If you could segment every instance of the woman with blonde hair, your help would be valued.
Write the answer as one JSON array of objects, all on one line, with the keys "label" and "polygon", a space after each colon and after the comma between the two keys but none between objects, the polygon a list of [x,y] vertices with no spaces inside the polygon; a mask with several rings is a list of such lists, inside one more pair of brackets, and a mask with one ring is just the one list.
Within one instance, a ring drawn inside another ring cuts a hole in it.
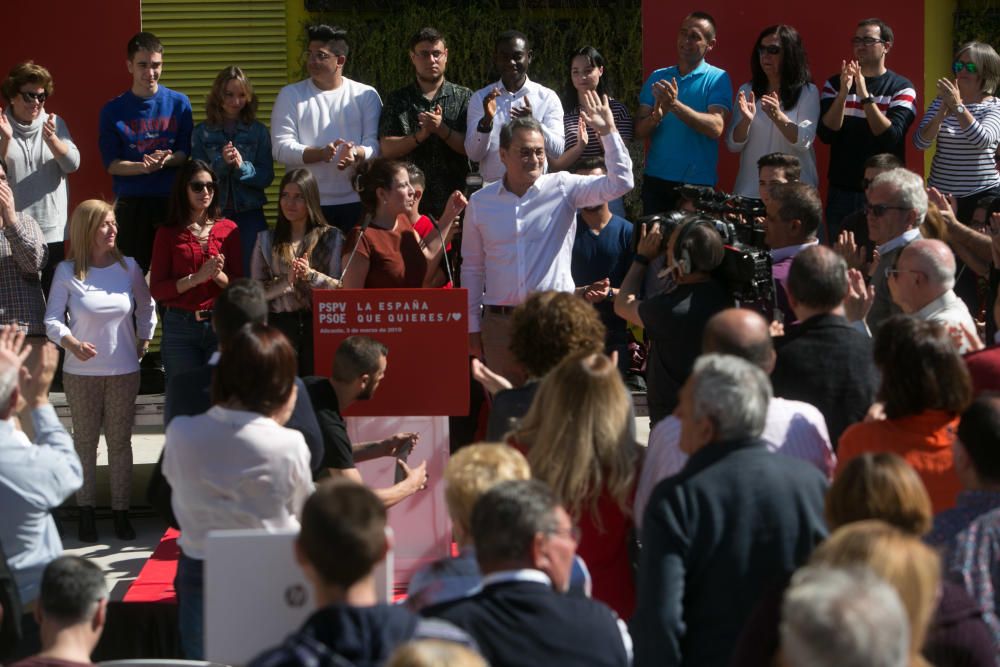
[{"label": "woman with blonde hair", "polygon": [[81,203],[73,213],[70,223],[71,258],[57,265],[45,315],[47,336],[67,351],[64,367],[63,382],[73,421],[74,444],[83,465],[84,483],[76,497],[80,509],[79,540],[87,542],[96,542],[95,503],[96,452],[102,425],[106,436],[111,476],[111,503],[116,537],[125,540],[135,539],[135,535],[127,516],[131,491],[132,456],[131,439],[136,397],[139,389],[139,361],[146,352],[157,321],[154,303],[140,267],[132,258],[123,257],[116,247],[117,227],[113,205],[93,198]]},{"label": "woman with blonde hair", "polygon": [[930,531],[933,523],[933,513],[930,498],[918,474],[902,457],[893,453],[865,453],[850,461],[830,487],[827,494],[825,512],[827,522],[831,530],[852,522],[873,519],[882,520],[916,537],[922,537]]},{"label": "woman with blonde hair", "polygon": [[263,283],[269,304],[269,323],[283,332],[298,352],[298,375],[313,375],[312,289],[334,289],[340,287],[341,261],[343,237],[339,229],[328,224],[321,210],[318,186],[315,178],[307,169],[295,169],[287,172],[281,181],[277,222],[274,229],[261,231],[257,237],[251,261],[251,277]]},{"label": "woman with blonde hair", "polygon": [[424,639],[408,642],[398,647],[387,662],[385,667],[490,667],[484,658],[469,648],[455,642],[435,639]]},{"label": "woman with blonde hair", "polygon": [[640,451],[632,435],[630,399],[614,361],[605,355],[587,353],[568,356],[542,379],[530,408],[518,428],[507,436],[510,441],[526,452],[534,478],[546,482],[557,494],[580,529],[579,554],[587,564],[593,577],[593,597],[610,605],[624,620],[632,616],[635,604],[635,587],[629,560],[629,544],[634,525],[630,510],[640,461]]},{"label": "woman with blonde hair", "polygon": [[274,176],[270,134],[266,126],[256,119],[258,98],[249,79],[240,67],[234,65],[224,68],[215,78],[205,103],[206,120],[195,127],[192,136],[192,157],[210,165],[218,176],[219,198],[223,217],[234,221],[239,229],[244,263],[243,275],[249,274],[251,252],[258,233],[268,228],[262,206],[267,202],[265,191],[272,183]]},{"label": "woman with blonde hair", "polygon": [[868,567],[896,589],[906,610],[911,629],[911,667],[921,667],[930,665],[921,653],[928,627],[937,605],[940,588],[941,565],[939,556],[916,537],[877,519],[851,523],[841,527],[815,550],[809,561],[810,565],[847,566],[862,565]]}]

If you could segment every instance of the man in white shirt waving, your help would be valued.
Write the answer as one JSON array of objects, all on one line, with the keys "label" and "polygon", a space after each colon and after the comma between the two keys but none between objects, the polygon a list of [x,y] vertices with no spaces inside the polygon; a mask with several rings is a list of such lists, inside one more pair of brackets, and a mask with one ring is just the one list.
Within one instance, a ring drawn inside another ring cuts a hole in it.
[{"label": "man in white shirt waving", "polygon": [[617,131],[608,101],[591,91],[579,114],[600,136],[605,152],[607,174],[599,176],[584,176],[562,172],[544,174],[547,139],[539,122],[532,116],[516,118],[500,130],[498,156],[506,170],[501,180],[489,184],[473,195],[466,213],[462,245],[462,285],[468,289],[470,352],[517,385],[524,376],[508,349],[511,310],[537,290],[575,291],[571,268],[576,209],[595,206],[627,194],[633,187],[632,164],[626,148]]},{"label": "man in white shirt waving", "polygon": [[382,104],[374,88],[342,76],[348,53],[346,31],[325,25],[307,27],[308,45],[305,55],[310,78],[284,87],[280,92],[274,104],[271,117],[272,151],[275,160],[290,168],[305,166],[318,180],[323,213],[327,221],[346,232],[358,222],[362,212],[359,195],[352,188],[353,166],[378,154],[378,126]]},{"label": "man in white shirt waving", "polygon": [[475,92],[469,101],[465,149],[469,159],[478,162],[481,176],[486,183],[498,180],[504,175],[504,165],[499,157],[500,129],[511,120],[531,116],[540,123],[546,154],[552,158],[560,156],[564,150],[563,108],[558,96],[554,91],[530,80],[527,75],[532,58],[532,51],[526,35],[512,30],[499,34],[494,51],[494,66],[500,74],[501,80]]}]

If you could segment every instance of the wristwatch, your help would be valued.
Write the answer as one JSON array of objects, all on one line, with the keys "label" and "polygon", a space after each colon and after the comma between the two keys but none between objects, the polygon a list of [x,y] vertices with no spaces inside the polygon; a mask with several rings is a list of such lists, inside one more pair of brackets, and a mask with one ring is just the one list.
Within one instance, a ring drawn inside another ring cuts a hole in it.
[{"label": "wristwatch", "polygon": [[489,122],[485,122],[485,119],[481,119],[477,125],[477,131],[481,133],[490,133],[493,128],[492,118]]},{"label": "wristwatch", "polygon": [[870,96],[864,98],[859,102],[862,106],[866,104],[873,103],[876,101],[874,97]]},{"label": "wristwatch", "polygon": [[954,111],[956,115],[961,115],[965,113],[966,112],[966,108],[964,105],[960,104],[955,107]]}]

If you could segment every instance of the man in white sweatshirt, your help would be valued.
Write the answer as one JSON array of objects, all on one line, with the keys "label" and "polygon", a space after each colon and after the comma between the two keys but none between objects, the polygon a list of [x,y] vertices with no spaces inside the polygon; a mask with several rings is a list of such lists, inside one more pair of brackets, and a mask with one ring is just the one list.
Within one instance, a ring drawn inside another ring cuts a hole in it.
[{"label": "man in white sweatshirt", "polygon": [[318,181],[323,212],[328,222],[346,232],[358,222],[362,212],[359,196],[352,186],[355,165],[378,154],[378,126],[382,105],[376,89],[342,76],[348,50],[345,30],[325,25],[307,27],[308,47],[305,55],[310,78],[284,87],[274,103],[271,119],[273,158],[289,168],[305,167],[311,171]]}]

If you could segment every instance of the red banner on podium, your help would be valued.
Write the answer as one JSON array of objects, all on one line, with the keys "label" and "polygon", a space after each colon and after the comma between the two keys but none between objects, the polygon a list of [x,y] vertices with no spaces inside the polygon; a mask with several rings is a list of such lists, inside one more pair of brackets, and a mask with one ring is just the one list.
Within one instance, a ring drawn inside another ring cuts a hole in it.
[{"label": "red banner on podium", "polygon": [[344,289],[340,290],[313,290],[313,313],[315,374],[330,377],[335,350],[348,336],[363,335],[379,341],[389,348],[386,374],[372,399],[354,402],[344,413],[350,416],[432,416],[465,415],[469,410],[468,305],[466,289]]}]

